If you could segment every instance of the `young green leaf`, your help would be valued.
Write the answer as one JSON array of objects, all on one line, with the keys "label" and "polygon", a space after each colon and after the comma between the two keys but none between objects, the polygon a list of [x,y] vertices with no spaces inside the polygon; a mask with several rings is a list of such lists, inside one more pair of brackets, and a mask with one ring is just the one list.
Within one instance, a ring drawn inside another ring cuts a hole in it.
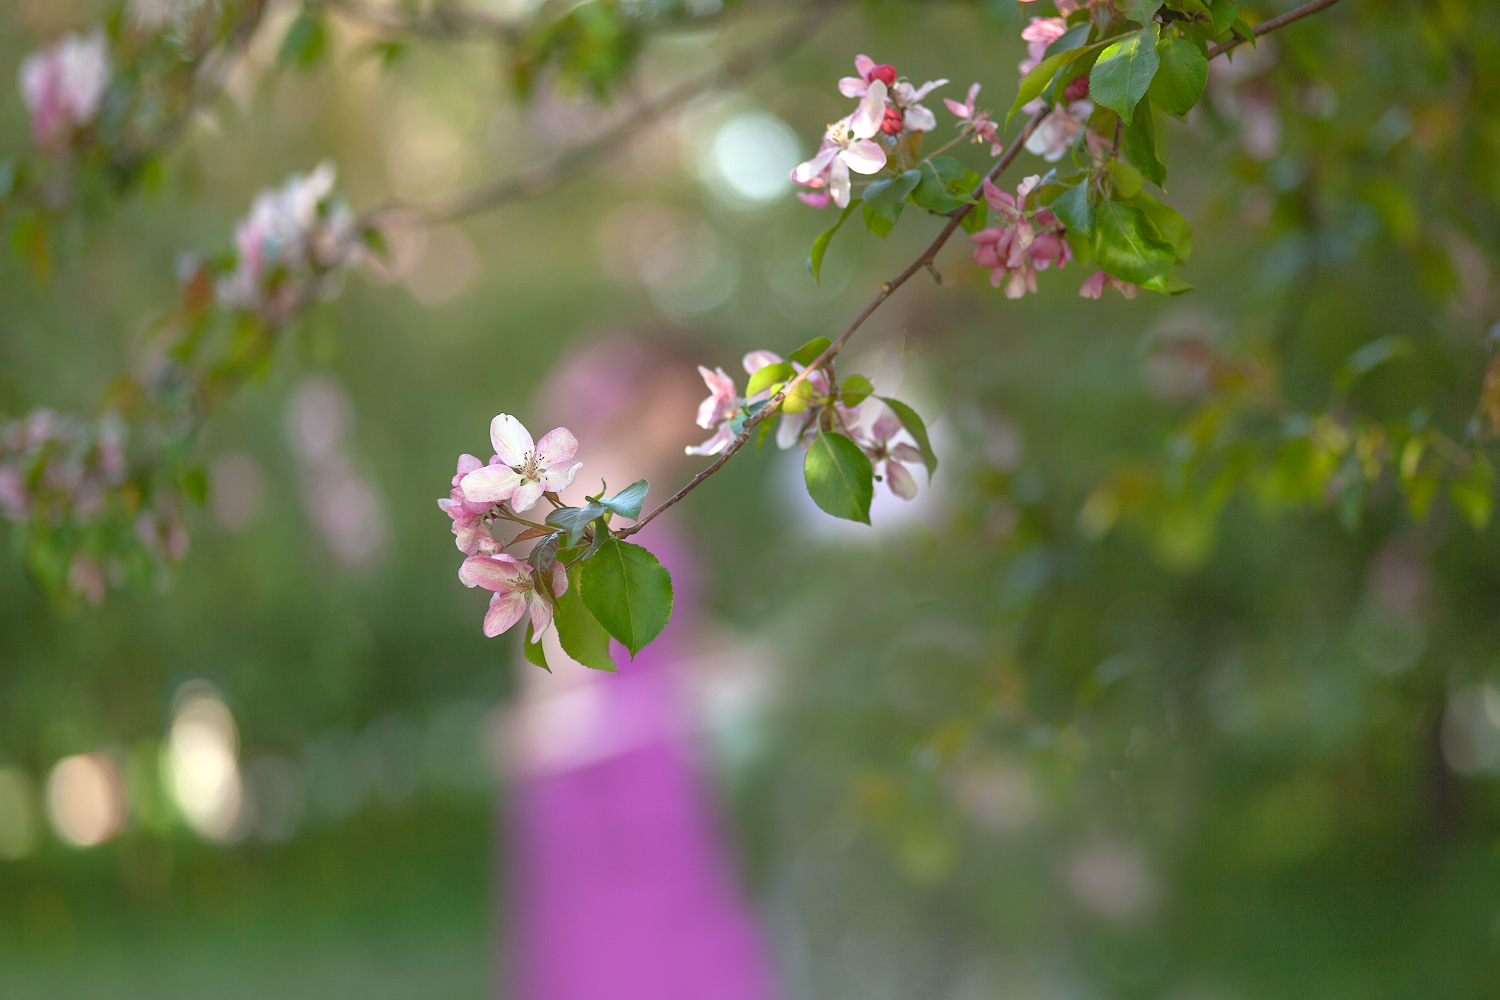
[{"label": "young green leaf", "polygon": [[987,227],[988,219],[988,204],[982,199],[970,206],[969,211],[962,217],[961,224],[967,233],[973,234]]},{"label": "young green leaf", "polygon": [[312,68],[322,56],[326,48],[326,32],[322,18],[305,10],[295,20],[285,35],[278,54],[278,63],[283,66],[292,66],[304,70]]},{"label": "young green leaf", "polygon": [[781,407],[782,412],[788,414],[796,414],[804,412],[808,409],[813,389],[812,385],[808,380],[804,380],[788,390],[782,402]]},{"label": "young green leaf", "polygon": [[1183,216],[1174,209],[1156,199],[1142,190],[1134,197],[1123,200],[1144,212],[1163,241],[1172,247],[1178,263],[1185,263],[1191,254],[1192,244],[1191,230]]},{"label": "young green leaf", "polygon": [[616,515],[633,520],[638,519],[646,496],[649,490],[649,481],[642,479],[634,483],[612,496],[598,498],[597,503]]},{"label": "young green leaf", "polygon": [[829,338],[820,336],[807,342],[787,357],[788,361],[805,367],[811,365],[832,343]]},{"label": "young green leaf", "polygon": [[747,396],[754,396],[773,385],[786,382],[795,376],[796,370],[790,362],[781,362],[764,366],[756,371],[750,378],[746,391]]},{"label": "young green leaf", "polygon": [[1091,236],[1094,228],[1094,211],[1089,195],[1087,178],[1082,182],[1059,195],[1051,202],[1050,207],[1070,232],[1075,232],[1085,236]]},{"label": "young green leaf", "polygon": [[927,161],[923,166],[931,166],[938,177],[945,185],[963,177],[968,171],[959,160],[952,157],[940,156]]},{"label": "young green leaf", "polygon": [[808,259],[808,267],[816,282],[820,282],[820,274],[822,262],[832,238],[843,224],[860,200],[856,198],[842,211],[838,221],[834,226],[820,234],[813,242]]},{"label": "young green leaf", "polygon": [[201,507],[207,501],[208,483],[204,470],[198,466],[191,466],[182,474],[182,486],[184,491],[193,502]]},{"label": "young green leaf", "polygon": [[1385,362],[1410,356],[1413,348],[1410,339],[1402,335],[1392,334],[1377,339],[1365,344],[1350,355],[1335,375],[1334,383],[1339,393],[1347,393],[1362,376]]},{"label": "young green leaf", "polygon": [[1166,168],[1158,152],[1152,111],[1151,98],[1147,96],[1142,98],[1130,122],[1124,130],[1125,153],[1145,177],[1161,188],[1165,184]]},{"label": "young green leaf", "polygon": [[869,509],[873,496],[873,470],[870,460],[852,440],[838,433],[828,432],[817,435],[810,446],[804,462],[805,481],[810,495],[821,509],[836,517],[869,524]]},{"label": "young green leaf", "polygon": [[930,478],[935,472],[938,465],[938,460],[931,446],[925,423],[915,410],[905,403],[891,397],[880,397],[892,410],[900,420],[903,426],[917,444]]},{"label": "young green leaf", "polygon": [[840,392],[845,406],[856,407],[873,393],[873,385],[866,377],[856,374],[849,376],[843,381]]},{"label": "young green leaf", "polygon": [[575,660],[592,669],[614,672],[616,668],[609,651],[609,634],[583,603],[582,565],[576,565],[568,571],[569,585],[567,591],[555,600],[554,624],[564,651]]},{"label": "young green leaf", "polygon": [[1471,458],[1466,468],[1449,486],[1450,498],[1475,531],[1483,530],[1492,514],[1494,472],[1488,461],[1481,452],[1476,452]]},{"label": "young green leaf", "polygon": [[1133,206],[1116,201],[1106,201],[1096,210],[1094,250],[1099,265],[1108,274],[1134,284],[1144,285],[1156,277],[1168,274],[1176,259],[1172,248],[1161,240],[1145,213]]},{"label": "young green leaf", "polygon": [[922,171],[918,169],[911,169],[892,179],[885,179],[871,183],[864,192],[865,203],[881,217],[892,223],[898,220],[909,196],[922,180]]},{"label": "young green leaf", "polygon": [[1160,38],[1156,46],[1159,68],[1148,90],[1152,103],[1168,113],[1180,116],[1187,114],[1200,98],[1206,84],[1208,69],[1205,55],[1198,46],[1185,38]]},{"label": "young green leaf", "polygon": [[584,530],[589,523],[606,512],[606,508],[599,503],[590,501],[582,507],[566,507],[555,509],[546,516],[545,523],[560,529],[568,534],[568,546],[577,545],[583,536]]},{"label": "young green leaf", "polygon": [[1082,49],[1059,52],[1045,58],[1030,70],[1021,80],[1016,98],[1006,118],[1006,125],[1021,107],[1041,95],[1058,71],[1082,53]]},{"label": "young green leaf", "polygon": [[1143,29],[1116,40],[1101,54],[1090,75],[1090,98],[1097,104],[1114,110],[1128,126],[1135,108],[1145,94],[1158,67],[1156,44],[1159,34],[1159,26],[1153,22]]},{"label": "young green leaf", "polygon": [[1128,0],[1126,8],[1126,16],[1131,20],[1143,26],[1151,23],[1162,4],[1162,0]]},{"label": "young green leaf", "polygon": [[1210,7],[1211,22],[1215,40],[1223,40],[1227,32],[1237,15],[1237,8],[1235,0],[1212,0]]},{"label": "young green leaf", "polygon": [[543,646],[539,641],[534,641],[533,627],[528,620],[523,639],[523,654],[529,662],[551,672],[551,668],[546,661]]},{"label": "young green leaf", "polygon": [[910,197],[912,203],[925,210],[939,214],[946,214],[955,210],[966,203],[949,192],[947,185],[931,162],[921,165],[921,180],[913,190]]},{"label": "young green leaf", "polygon": [[673,592],[670,574],[650,552],[639,546],[610,537],[605,540],[594,557],[582,563],[581,583],[583,604],[603,628],[629,649],[632,658],[661,632],[670,618],[673,601]]},{"label": "young green leaf", "polygon": [[888,235],[893,229],[894,223],[881,216],[868,204],[864,204],[862,210],[862,220],[870,232],[882,238]]},{"label": "young green leaf", "polygon": [[1117,160],[1108,167],[1114,195],[1123,199],[1129,199],[1136,196],[1141,190],[1143,176],[1135,166],[1128,162]]}]

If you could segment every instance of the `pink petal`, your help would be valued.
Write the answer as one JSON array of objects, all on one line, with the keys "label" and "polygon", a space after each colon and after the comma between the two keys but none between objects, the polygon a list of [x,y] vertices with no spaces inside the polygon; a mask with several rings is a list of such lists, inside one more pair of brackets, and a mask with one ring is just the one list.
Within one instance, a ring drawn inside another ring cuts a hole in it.
[{"label": "pink petal", "polygon": [[468,474],[461,480],[460,484],[465,500],[475,503],[493,503],[509,499],[521,482],[521,476],[505,465],[490,465]]},{"label": "pink petal", "polygon": [[[870,82],[868,89],[855,113],[848,120],[848,127],[856,139],[868,139],[879,131],[883,119],[887,97],[887,87],[880,79]],[[882,166],[884,161],[882,152]]]},{"label": "pink petal", "polygon": [[578,471],[584,463],[579,462],[567,466],[561,465],[551,467],[541,474],[540,483],[546,492],[561,492],[572,485]]},{"label": "pink petal", "polygon": [[[842,153],[838,162],[847,165],[848,169],[863,174],[877,173],[885,166],[887,159],[886,151],[880,144],[868,139],[861,139],[853,142]],[[835,172],[839,168],[836,163]]]},{"label": "pink petal", "polygon": [[783,361],[782,357],[768,350],[754,350],[743,356],[742,364],[748,374],[752,375],[767,365],[778,364]]},{"label": "pink petal", "polygon": [[838,89],[843,96],[851,98],[863,97],[867,90],[868,86],[865,79],[856,77],[846,77],[839,80]]},{"label": "pink petal", "polygon": [[944,98],[944,104],[952,114],[961,119],[967,119],[972,111],[972,106],[967,106],[951,99]]},{"label": "pink petal", "polygon": [[523,586],[528,579],[529,571],[525,565],[513,557],[504,553],[491,556],[472,556],[464,561],[459,570],[459,579],[467,587],[478,587],[499,593],[511,592]]},{"label": "pink petal", "polygon": [[547,488],[541,481],[527,481],[518,486],[510,498],[510,505],[517,514],[533,508]]},{"label": "pink petal", "polygon": [[530,434],[518,419],[508,414],[499,414],[492,420],[490,432],[493,448],[505,466],[517,467],[524,465],[526,454],[535,452],[535,444]]},{"label": "pink petal", "polygon": [[812,159],[801,164],[794,169],[791,176],[796,183],[805,185],[823,174],[838,152],[838,147],[828,146],[821,149]]},{"label": "pink petal", "polygon": [[727,422],[722,424],[713,436],[699,445],[685,447],[685,454],[694,455],[708,456],[717,454],[729,445],[732,438]]},{"label": "pink petal", "polygon": [[552,622],[554,609],[550,601],[538,593],[533,592],[530,601],[530,616],[534,641],[540,641],[541,634]]},{"label": "pink petal", "polygon": [[915,446],[904,443],[898,443],[890,447],[890,455],[899,462],[916,464],[923,461],[921,452]]},{"label": "pink petal", "polygon": [[888,442],[903,429],[903,425],[895,413],[887,405],[871,427],[871,432],[875,440],[883,444]]},{"label": "pink petal", "polygon": [[507,631],[519,622],[526,613],[527,601],[522,595],[514,593],[508,594],[496,593],[492,599],[484,619],[483,630],[486,637],[495,637]]},{"label": "pink petal", "polygon": [[856,71],[862,80],[868,80],[877,65],[873,59],[864,54],[857,54],[854,61]]},{"label": "pink petal", "polygon": [[546,433],[536,446],[536,458],[538,467],[545,468],[570,462],[577,450],[578,442],[574,435],[565,427],[558,427]]},{"label": "pink petal", "polygon": [[[906,99],[906,103],[919,102],[929,95],[936,88],[947,84],[950,81],[946,79],[941,79],[934,81],[928,81],[911,93],[911,96]],[[907,91],[911,89],[908,84]]]},{"label": "pink petal", "polygon": [[971,85],[968,91],[967,98],[967,105],[972,110],[978,95],[981,89],[980,83],[976,82]]},{"label": "pink petal", "polygon": [[566,593],[569,585],[566,569],[561,562],[553,562],[551,572],[551,583],[553,596],[560,597]]},{"label": "pink petal", "polygon": [[892,493],[905,500],[911,501],[917,494],[917,484],[914,478],[902,463],[888,460],[885,464],[885,476],[886,482]]},{"label": "pink petal", "polygon": [[821,191],[814,191],[812,192],[798,192],[797,197],[805,204],[816,209],[821,209],[826,208],[831,201],[831,197],[827,192]]},{"label": "pink petal", "polygon": [[485,463],[475,456],[468,454],[463,454],[458,458],[456,473],[452,481],[452,486],[457,486],[462,477],[483,467]]},{"label": "pink petal", "polygon": [[1015,208],[1015,203],[1013,198],[1009,193],[1002,191],[987,178],[983,181],[983,194],[990,207],[998,212],[1012,213]]}]

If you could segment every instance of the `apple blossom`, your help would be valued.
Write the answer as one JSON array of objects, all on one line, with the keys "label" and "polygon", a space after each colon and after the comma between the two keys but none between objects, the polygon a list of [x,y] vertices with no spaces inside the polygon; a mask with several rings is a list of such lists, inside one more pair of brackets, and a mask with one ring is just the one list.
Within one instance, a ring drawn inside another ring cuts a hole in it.
[{"label": "apple blossom", "polygon": [[1060,160],[1085,126],[1094,109],[1093,103],[1087,100],[1079,100],[1066,105],[1059,103],[1050,115],[1039,124],[1025,143],[1025,149],[1035,155],[1042,156],[1047,163]]},{"label": "apple blossom", "polygon": [[1027,43],[1027,58],[1017,66],[1022,77],[1043,60],[1047,47],[1067,32],[1067,23],[1063,17],[1037,18],[1033,17],[1028,25],[1022,29],[1021,36]]},{"label": "apple blossom", "polygon": [[991,285],[998,288],[1004,281],[1007,298],[1015,299],[1037,290],[1036,272],[1048,269],[1055,261],[1060,269],[1073,257],[1071,247],[1063,237],[1063,226],[1055,214],[1044,208],[1028,215],[1025,206],[1027,196],[1040,182],[1040,177],[1034,175],[1023,180],[1014,196],[1000,190],[986,179],[984,186],[985,199],[995,213],[998,224],[970,235],[975,247],[974,262],[991,271]]},{"label": "apple blossom", "polygon": [[839,90],[845,97],[854,98],[865,96],[871,83],[876,80],[881,81],[887,88],[895,86],[897,79],[897,73],[894,67],[888,64],[876,64],[868,55],[860,54],[855,57],[856,70],[860,76],[842,78],[839,82]]},{"label": "apple blossom", "polygon": [[531,509],[545,492],[558,492],[570,487],[583,463],[572,463],[578,444],[576,438],[564,427],[555,428],[534,443],[530,434],[517,418],[508,414],[499,414],[491,422],[491,441],[496,453],[489,466],[468,472],[461,478],[459,486],[465,500],[471,503],[490,503],[508,501],[516,513]]},{"label": "apple blossom", "polygon": [[912,500],[917,492],[917,483],[905,464],[920,464],[922,460],[921,452],[913,445],[903,442],[891,442],[904,428],[899,418],[887,405],[871,427],[872,443],[864,448],[874,464],[884,463],[884,480],[894,495],[906,500]]},{"label": "apple blossom", "polygon": [[[534,641],[540,641],[540,635],[552,622],[554,610],[551,599],[540,590],[537,575],[529,565],[507,554],[498,553],[487,555],[473,555],[465,560],[459,569],[459,579],[467,587],[478,587],[494,592],[482,626],[486,637],[495,637],[510,629],[529,614]],[[553,597],[566,593],[568,582],[565,566],[553,561],[547,574]]]},{"label": "apple blossom", "polygon": [[894,109],[899,114],[902,125],[909,131],[918,132],[930,131],[936,127],[936,119],[932,112],[920,103],[933,90],[948,83],[947,79],[929,81],[917,88],[904,80],[899,81],[889,90]]},{"label": "apple blossom", "polygon": [[714,435],[700,445],[686,447],[685,454],[706,456],[716,454],[725,449],[733,439],[730,424],[742,403],[733,380],[722,368],[710,370],[700,365],[698,370],[712,393],[700,404],[696,423],[705,430],[717,426]]},{"label": "apple blossom", "polygon": [[[799,179],[797,168],[791,172],[791,178],[794,184],[811,189],[797,192],[798,199],[808,206],[819,209],[826,208],[832,199],[828,190],[829,175],[832,165],[831,158],[820,172],[809,176],[804,180]],[[826,138],[820,147],[819,154],[832,147]]]},{"label": "apple blossom", "polygon": [[1100,299],[1106,286],[1116,289],[1127,299],[1134,299],[1140,289],[1137,285],[1125,282],[1100,270],[1084,281],[1079,290],[1079,296],[1096,300]]},{"label": "apple blossom", "polygon": [[110,81],[111,67],[105,38],[102,32],[97,31],[87,36],[72,33],[65,35],[53,45],[26,57],[19,68],[19,86],[30,117],[33,136],[38,146],[53,150],[65,146],[74,131],[92,123],[98,115],[102,99]]},{"label": "apple blossom", "polygon": [[851,115],[829,126],[823,147],[815,157],[795,168],[791,178],[798,184],[809,185],[813,178],[826,173],[830,192],[835,203],[841,208],[848,206],[850,193],[850,170],[863,174],[874,174],[886,165],[886,150],[871,138],[879,131],[884,117],[887,89],[883,80],[876,79],[869,83],[858,109]]},{"label": "apple blossom", "polygon": [[462,479],[470,473],[483,468],[484,464],[476,456],[465,454],[459,458],[449,497],[437,499],[438,506],[453,519],[452,529],[458,549],[468,555],[472,555],[479,551],[484,544],[485,539],[492,539],[482,519],[494,508],[492,503],[477,503],[466,500],[460,486]]},{"label": "apple blossom", "polygon": [[974,143],[987,142],[991,144],[991,155],[997,157],[1002,154],[1003,148],[997,124],[990,119],[987,111],[976,110],[975,102],[982,85],[976,82],[970,87],[964,104],[945,97],[944,102],[950,112],[963,122],[962,128],[970,134]]}]

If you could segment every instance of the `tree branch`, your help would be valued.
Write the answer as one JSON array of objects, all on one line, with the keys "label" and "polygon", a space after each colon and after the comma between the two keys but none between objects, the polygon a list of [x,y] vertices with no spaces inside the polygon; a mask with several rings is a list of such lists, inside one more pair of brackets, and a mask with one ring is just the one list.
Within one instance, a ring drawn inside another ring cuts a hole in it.
[{"label": "tree branch", "polygon": [[[914,275],[931,264],[971,210],[972,205],[967,204],[952,214],[948,223],[922,254],[894,278],[882,284],[878,293],[838,338],[791,380],[756,413],[746,421],[741,432],[724,452],[673,495],[634,524],[614,532],[617,538],[626,538],[640,530],[653,519],[680,501],[718,470],[747,443],[757,426],[776,412],[790,391],[807,379],[812,372],[831,362],[862,324],[900,287]],[[1033,115],[1010,148],[983,178],[991,182],[1008,168],[1035,129],[1050,112],[1050,108],[1044,108]],[[970,193],[976,199],[983,197],[983,182]]]},{"label": "tree branch", "polygon": [[[1313,1],[1286,13],[1253,26],[1252,32],[1255,37],[1265,35],[1334,5],[1340,0],[1311,0]],[[1245,38],[1237,38],[1228,42],[1213,46],[1207,51],[1207,58],[1212,59],[1233,49],[1249,40]]]},{"label": "tree branch", "polygon": [[[764,407],[746,421],[741,432],[724,452],[673,495],[634,524],[613,533],[621,540],[637,532],[666,510],[680,501],[726,464],[748,441],[758,425],[779,410],[781,403],[790,391],[805,380],[814,371],[831,361],[859,328],[897,289],[923,268],[931,266],[937,254],[949,240],[971,208],[966,204],[950,221],[922,254],[895,278],[882,284],[878,293],[840,336],[768,401]],[[1313,0],[1306,5],[1255,26],[1252,30],[1257,38],[1334,5],[1339,0]],[[1032,117],[1011,147],[989,172],[985,179],[993,181],[1011,164],[1026,140],[1051,110],[1045,107]],[[1240,39],[1209,50],[1210,58],[1228,51],[1246,40]],[[982,196],[982,184],[971,193],[976,199]]]},{"label": "tree branch", "polygon": [[641,105],[623,120],[591,139],[567,148],[513,176],[426,206],[389,205],[368,213],[371,220],[385,213],[415,210],[424,223],[446,222],[541,194],[583,171],[602,155],[633,140],[642,127],[715,86],[740,79],[789,53],[806,41],[841,4],[843,0],[819,0],[807,13],[767,40],[736,53],[715,69],[671,88]]}]

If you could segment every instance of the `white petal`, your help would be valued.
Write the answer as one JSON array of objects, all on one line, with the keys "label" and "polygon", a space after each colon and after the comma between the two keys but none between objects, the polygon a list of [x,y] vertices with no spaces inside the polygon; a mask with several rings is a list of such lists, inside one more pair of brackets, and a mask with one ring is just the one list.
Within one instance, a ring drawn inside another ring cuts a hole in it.
[{"label": "white petal", "polygon": [[530,601],[530,616],[534,641],[540,641],[540,634],[552,623],[553,615],[553,607],[550,601],[538,593],[533,592]]},{"label": "white petal", "polygon": [[938,79],[940,80],[926,82],[912,93],[911,97],[904,102],[908,104],[921,101],[935,89],[940,86],[946,85],[949,81],[946,79]]},{"label": "white petal", "polygon": [[841,208],[847,207],[850,195],[850,183],[849,170],[842,157],[834,160],[829,179],[829,191],[836,205]]},{"label": "white petal", "polygon": [[511,507],[515,512],[520,513],[531,509],[541,497],[546,488],[540,481],[527,481],[518,486],[510,498]]},{"label": "white petal", "polygon": [[574,435],[566,427],[558,427],[550,431],[537,443],[536,450],[537,465],[544,469],[554,465],[562,465],[571,461],[577,451],[578,443]]},{"label": "white petal", "polygon": [[787,450],[796,444],[800,438],[807,418],[802,415],[796,415],[784,414],[780,419],[776,438],[778,447],[783,450]]},{"label": "white petal", "polygon": [[473,503],[492,503],[509,499],[521,482],[521,476],[507,466],[495,465],[482,468],[466,475],[460,482],[460,488],[466,501]]},{"label": "white petal", "polygon": [[540,482],[546,492],[561,492],[572,485],[576,477],[578,471],[584,463],[578,462],[568,466],[555,466],[542,473]]},{"label": "white petal", "polygon": [[695,446],[689,446],[685,448],[685,454],[694,455],[708,456],[717,454],[728,446],[732,439],[727,422],[721,425],[716,433],[702,444]]},{"label": "white petal", "polygon": [[840,79],[838,86],[840,92],[844,97],[854,98],[863,97],[869,87],[864,79],[857,77],[846,77]]},{"label": "white petal", "polygon": [[569,582],[566,570],[561,562],[553,562],[551,572],[551,583],[553,595],[559,597],[565,594],[568,590]]},{"label": "white petal", "polygon": [[882,80],[871,81],[858,109],[848,120],[849,129],[857,139],[868,139],[878,132],[883,121],[887,94],[886,86]]},{"label": "white petal", "polygon": [[887,461],[885,465],[885,476],[887,484],[893,494],[908,501],[914,498],[917,493],[917,484],[914,478],[902,463],[894,461]]},{"label": "white petal", "polygon": [[829,146],[822,149],[810,160],[803,163],[794,169],[791,177],[795,182],[805,185],[822,174],[837,153],[837,148]]},{"label": "white petal", "polygon": [[936,126],[936,120],[934,114],[928,109],[921,105],[912,105],[907,108],[904,115],[903,123],[908,130],[915,131],[932,131]]},{"label": "white petal", "polygon": [[742,363],[747,373],[752,375],[767,365],[782,363],[782,357],[768,350],[757,350],[747,353],[744,357]]},{"label": "white petal", "polygon": [[886,165],[887,155],[883,147],[878,143],[868,139],[862,139],[854,142],[842,152],[835,167],[835,173],[838,169],[838,164],[846,164],[847,168],[862,174],[871,174],[879,172]]},{"label": "white petal", "polygon": [[492,443],[495,452],[505,465],[514,467],[524,465],[526,455],[535,451],[535,444],[530,434],[521,422],[511,415],[502,413],[493,418],[490,431]]}]

